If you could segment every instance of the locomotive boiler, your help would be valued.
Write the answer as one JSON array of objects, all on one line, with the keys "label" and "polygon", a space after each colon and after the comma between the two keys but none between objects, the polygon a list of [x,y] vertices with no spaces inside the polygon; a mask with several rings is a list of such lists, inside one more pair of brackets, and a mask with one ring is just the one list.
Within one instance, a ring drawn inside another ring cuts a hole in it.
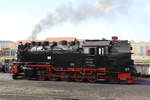
[{"label": "locomotive boiler", "polygon": [[131,58],[131,50],[132,48],[130,44],[127,40],[120,40],[119,41],[117,37],[112,37],[112,40],[108,40],[104,39],[100,40],[90,40],[80,41],[76,40],[72,41],[64,41],[66,40],[55,42],[56,41],[51,42],[47,41],[42,42],[38,42],[32,41],[28,43],[20,43],[18,46],[17,56],[17,60],[12,67],[13,79],[17,79],[19,78],[26,79],[47,80],[63,80],[68,81],[70,80],[78,82],[86,81],[91,82],[101,81],[119,83],[119,82],[134,83],[137,81],[137,74],[135,69],[133,60]]}]

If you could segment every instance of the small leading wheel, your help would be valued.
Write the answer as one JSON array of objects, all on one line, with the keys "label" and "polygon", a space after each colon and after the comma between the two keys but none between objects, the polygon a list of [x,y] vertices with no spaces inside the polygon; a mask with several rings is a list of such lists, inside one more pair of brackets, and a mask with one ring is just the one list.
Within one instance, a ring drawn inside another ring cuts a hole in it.
[{"label": "small leading wheel", "polygon": [[98,77],[96,73],[93,73],[87,77],[87,80],[92,83],[95,83],[98,79]]},{"label": "small leading wheel", "polygon": [[84,81],[84,77],[81,73],[77,72],[76,72],[74,76],[74,80],[77,82],[80,82]]}]

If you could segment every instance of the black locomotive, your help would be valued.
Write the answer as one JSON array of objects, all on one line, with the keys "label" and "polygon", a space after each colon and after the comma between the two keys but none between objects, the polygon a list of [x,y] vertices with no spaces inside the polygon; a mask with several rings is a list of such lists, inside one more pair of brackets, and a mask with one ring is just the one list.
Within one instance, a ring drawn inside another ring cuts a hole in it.
[{"label": "black locomotive", "polygon": [[129,42],[125,40],[119,40],[115,37],[114,36],[112,40],[104,40],[106,39],[98,40],[90,40],[80,41],[76,40],[72,41],[66,41],[50,42],[46,41],[42,42],[37,42],[33,41],[29,43],[24,43],[26,44],[21,43],[18,47],[17,58],[18,58],[16,63],[14,63],[12,70],[14,79],[19,78],[32,79],[45,80],[49,79],[70,80],[78,81],[79,82],[84,81],[95,82],[99,80],[109,81],[118,83],[124,80],[128,83],[134,83],[137,79],[133,61],[131,58],[131,50],[132,48]]}]

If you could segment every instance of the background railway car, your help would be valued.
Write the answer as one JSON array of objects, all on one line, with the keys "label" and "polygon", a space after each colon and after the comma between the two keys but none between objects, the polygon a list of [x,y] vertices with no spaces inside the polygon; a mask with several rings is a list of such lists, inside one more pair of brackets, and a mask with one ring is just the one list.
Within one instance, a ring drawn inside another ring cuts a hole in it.
[{"label": "background railway car", "polygon": [[138,72],[140,76],[143,77],[150,77],[150,63],[136,63],[134,64],[137,71],[137,74]]}]

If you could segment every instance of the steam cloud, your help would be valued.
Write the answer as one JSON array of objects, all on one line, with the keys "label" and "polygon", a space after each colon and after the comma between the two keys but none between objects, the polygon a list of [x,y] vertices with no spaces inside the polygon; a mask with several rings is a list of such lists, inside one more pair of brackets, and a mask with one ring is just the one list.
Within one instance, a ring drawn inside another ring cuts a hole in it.
[{"label": "steam cloud", "polygon": [[53,27],[55,25],[63,23],[67,21],[69,21],[73,23],[80,23],[82,21],[86,20],[90,18],[99,18],[107,16],[105,15],[112,16],[113,16],[117,14],[117,13],[124,14],[128,11],[129,1],[130,0],[96,0],[94,3],[94,0],[93,1],[93,3],[89,4],[83,4],[77,7],[74,7],[70,5],[63,5],[55,10],[54,12],[49,14],[46,18],[42,19],[38,24],[36,24],[32,32],[32,35],[29,37],[33,40],[35,40],[37,38],[37,34],[43,31],[44,29]]}]

